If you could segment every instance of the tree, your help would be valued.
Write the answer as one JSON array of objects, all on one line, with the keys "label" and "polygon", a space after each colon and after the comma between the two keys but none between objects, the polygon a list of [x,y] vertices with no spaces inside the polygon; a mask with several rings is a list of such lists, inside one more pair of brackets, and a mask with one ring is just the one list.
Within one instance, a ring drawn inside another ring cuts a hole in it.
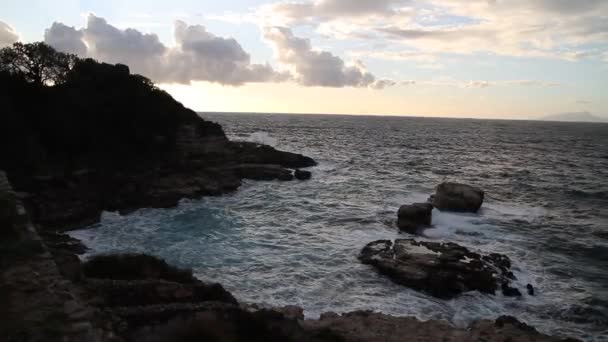
[{"label": "tree", "polygon": [[55,84],[60,84],[64,82],[67,74],[73,67],[78,59],[76,55],[63,53],[57,51],[50,46],[41,42],[25,44],[18,42],[11,46],[0,49],[0,71],[6,71],[10,73],[23,75],[29,81],[40,85]]}]

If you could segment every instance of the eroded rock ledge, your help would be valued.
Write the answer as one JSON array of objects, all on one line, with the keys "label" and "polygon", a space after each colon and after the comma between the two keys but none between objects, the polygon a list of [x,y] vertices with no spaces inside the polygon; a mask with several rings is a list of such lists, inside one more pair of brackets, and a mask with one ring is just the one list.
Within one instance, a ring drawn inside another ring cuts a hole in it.
[{"label": "eroded rock ledge", "polygon": [[417,241],[413,239],[398,239],[393,242],[389,240],[380,240],[372,242],[365,246],[358,257],[363,263],[371,265],[397,283],[418,290],[423,291],[440,298],[452,298],[464,292],[471,291],[493,294],[500,288],[506,296],[521,296],[520,291],[511,287],[511,281],[516,278],[510,270],[511,262],[507,256],[495,253],[483,255],[473,252],[464,247],[454,243],[446,243]]},{"label": "eroded rock ledge", "polygon": [[[188,271],[173,267],[154,257],[143,255],[109,255],[94,258],[84,264],[85,282],[92,304],[111,313],[112,324],[124,341],[181,341],[188,340],[233,341],[398,341],[470,341],[484,339],[490,341],[559,341],[560,339],[544,335],[513,317],[503,316],[494,321],[486,320],[476,322],[466,329],[454,328],[445,322],[433,320],[422,322],[413,317],[397,317],[369,311],[358,311],[344,314],[328,313],[322,314],[320,319],[304,319],[302,308],[294,306],[275,308],[239,304],[230,293],[218,284],[209,284],[196,280]],[[139,269],[132,268],[139,264]]]}]

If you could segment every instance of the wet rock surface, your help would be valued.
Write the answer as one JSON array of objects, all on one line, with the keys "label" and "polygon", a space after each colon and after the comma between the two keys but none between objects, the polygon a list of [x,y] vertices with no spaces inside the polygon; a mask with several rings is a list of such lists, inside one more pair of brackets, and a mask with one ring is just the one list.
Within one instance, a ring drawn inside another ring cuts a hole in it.
[{"label": "wet rock surface", "polygon": [[311,179],[312,175],[313,174],[309,171],[302,170],[296,169],[294,173],[295,178],[302,181]]},{"label": "wet rock surface", "polygon": [[508,257],[500,254],[481,255],[455,243],[446,243],[418,241],[411,239],[398,239],[394,241],[386,240],[374,241],[365,246],[359,256],[360,261],[373,266],[381,273],[387,276],[395,282],[413,289],[425,292],[440,298],[452,298],[464,292],[477,291],[484,293],[495,294],[497,290],[502,289],[504,294],[508,296],[521,295],[518,290],[511,287],[511,280],[515,278],[510,270],[511,263]]},{"label": "wet rock surface", "polygon": [[478,188],[469,185],[458,183],[446,182],[441,184],[437,187],[436,192],[429,200],[432,205],[442,211],[467,212],[476,213],[480,208],[483,202],[485,192]]},{"label": "wet rock surface", "polygon": [[414,234],[421,228],[427,228],[431,226],[433,205],[427,203],[413,203],[415,204],[401,206],[398,211],[398,219],[397,224],[400,230]]}]

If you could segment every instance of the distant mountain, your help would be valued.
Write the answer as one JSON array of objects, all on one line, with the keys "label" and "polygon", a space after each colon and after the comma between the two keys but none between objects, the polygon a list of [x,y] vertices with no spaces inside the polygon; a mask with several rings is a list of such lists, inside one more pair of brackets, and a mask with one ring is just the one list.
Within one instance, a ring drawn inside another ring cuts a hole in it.
[{"label": "distant mountain", "polygon": [[553,121],[574,122],[608,122],[608,119],[606,118],[595,116],[588,112],[573,112],[569,113],[562,113],[545,116],[540,120],[547,121]]}]

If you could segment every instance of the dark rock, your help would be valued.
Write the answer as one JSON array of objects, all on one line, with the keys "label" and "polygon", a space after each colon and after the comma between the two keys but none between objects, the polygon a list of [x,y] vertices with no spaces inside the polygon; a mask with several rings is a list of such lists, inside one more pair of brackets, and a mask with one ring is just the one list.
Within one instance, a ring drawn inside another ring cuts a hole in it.
[{"label": "dark rock", "polygon": [[88,249],[81,241],[72,237],[68,235],[49,231],[45,231],[40,234],[44,241],[47,246],[51,249],[63,250],[79,255],[85,254]]},{"label": "dark rock", "polygon": [[501,286],[501,289],[504,296],[511,297],[521,297],[522,295],[519,289],[511,287],[507,282],[503,282]]},{"label": "dark rock", "polygon": [[432,205],[442,211],[469,212],[477,212],[483,203],[484,193],[481,189],[463,184],[446,182],[441,184],[437,187],[436,192],[429,200]]},{"label": "dark rock", "polygon": [[534,296],[535,292],[535,291],[534,287],[530,284],[527,284],[526,286],[528,294],[532,296]]},{"label": "dark rock", "polygon": [[246,179],[259,180],[271,180],[290,181],[295,178],[290,170],[286,169],[279,165],[253,164],[242,164],[235,167],[235,170],[238,176]]},{"label": "dark rock", "polygon": [[312,175],[313,174],[309,171],[307,171],[296,169],[294,173],[295,178],[302,181],[311,179]]},{"label": "dark rock", "polygon": [[365,246],[358,257],[362,263],[372,265],[377,268],[379,272],[386,275],[397,283],[425,292],[440,298],[452,298],[463,292],[476,290],[485,293],[494,294],[502,283],[511,284],[507,273],[510,267],[510,260],[506,256],[494,253],[482,256],[454,243],[421,242],[411,239],[397,239],[394,243],[389,240],[381,240],[372,242]]},{"label": "dark rock", "polygon": [[179,283],[155,279],[135,280],[88,279],[86,283],[87,288],[103,298],[104,305],[111,306],[128,306],[151,305],[170,303],[196,303],[210,301],[238,304],[236,300],[231,293],[227,291],[219,284],[210,284],[199,281],[192,283]]},{"label": "dark rock", "polygon": [[276,311],[263,309],[251,312],[237,306],[223,303],[214,303],[210,302],[198,304],[178,304],[128,308],[116,310],[117,315],[127,321],[131,329],[128,340],[137,341],[169,342],[176,341],[218,341],[235,342],[239,341],[266,342],[303,341],[337,341],[320,338],[305,332],[296,320],[285,317],[282,313]]},{"label": "dark rock", "polygon": [[508,325],[514,326],[521,330],[531,332],[538,332],[535,328],[517,320],[516,317],[503,315],[496,319],[495,324],[496,327],[502,328]]},{"label": "dark rock", "polygon": [[401,206],[398,211],[398,219],[397,224],[400,230],[415,234],[419,228],[426,228],[431,226],[432,214],[433,206],[428,203],[413,203],[415,204]]},{"label": "dark rock", "polygon": [[191,270],[182,269],[169,265],[163,260],[156,257],[144,254],[111,254],[94,256],[83,264],[83,272],[86,277],[93,278],[119,280],[133,280],[160,279],[182,283],[195,283],[198,281],[192,274]]},{"label": "dark rock", "polygon": [[307,320],[301,323],[305,331],[315,337],[322,337],[331,341],[374,342],[433,341],[467,342],[472,341],[498,341],[527,342],[531,341],[544,342],[553,342],[562,341],[562,339],[545,335],[538,332],[533,328],[512,318],[501,317],[497,321],[483,320],[473,323],[471,327],[464,329],[456,328],[443,321],[437,320],[420,321],[414,317],[397,317],[369,311],[356,311],[342,314],[322,314],[319,320]]},{"label": "dark rock", "polygon": [[279,151],[270,146],[247,142],[239,142],[234,144],[234,148],[236,153],[236,160],[241,163],[246,164],[274,164],[282,166],[286,168],[303,168],[318,165],[313,159],[299,154],[281,151]]}]

